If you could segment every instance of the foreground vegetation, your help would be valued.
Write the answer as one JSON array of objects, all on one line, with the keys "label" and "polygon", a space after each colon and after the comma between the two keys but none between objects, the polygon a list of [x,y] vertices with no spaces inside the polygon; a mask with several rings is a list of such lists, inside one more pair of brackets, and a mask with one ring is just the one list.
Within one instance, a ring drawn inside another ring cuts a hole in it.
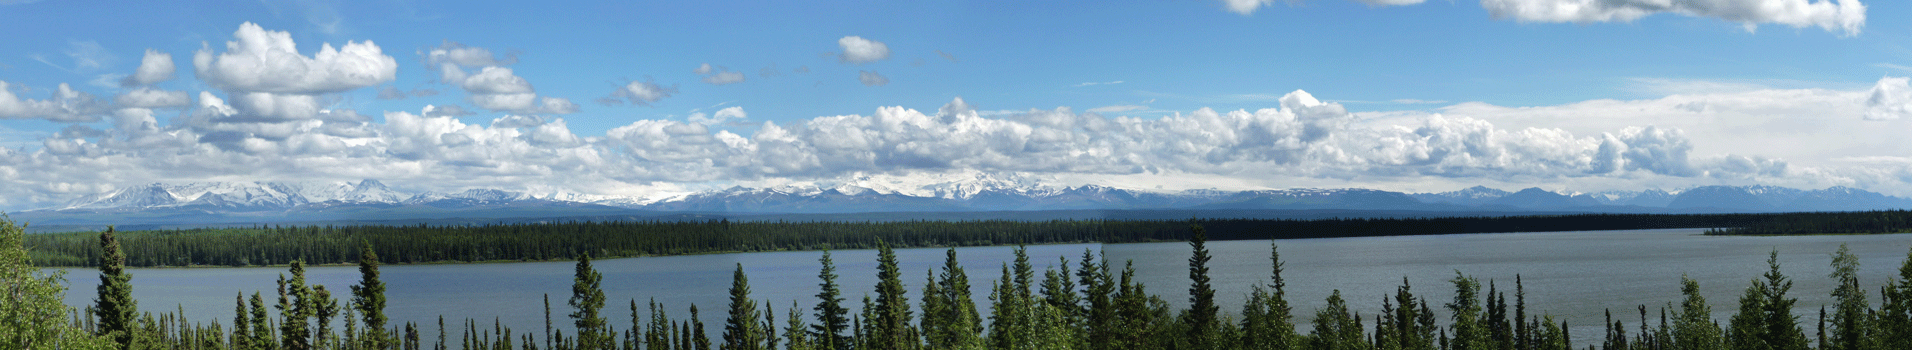
[{"label": "foreground vegetation", "polygon": [[[125,265],[130,258],[111,228],[94,236],[101,282],[95,302],[82,312],[62,306],[60,276],[39,274],[26,253],[20,228],[0,220],[0,305],[0,348],[41,349],[495,349],[604,349],[707,350],[712,348],[760,350],[989,349],[1082,349],[1565,350],[1573,348],[1569,326],[1546,315],[1528,314],[1523,283],[1516,277],[1511,294],[1459,272],[1446,281],[1457,292],[1451,301],[1432,301],[1414,294],[1407,280],[1383,304],[1369,328],[1336,289],[1314,316],[1309,332],[1301,334],[1288,301],[1279,251],[1271,248],[1270,284],[1253,287],[1242,310],[1221,311],[1208,277],[1207,233],[1202,225],[1188,225],[1190,307],[1176,311],[1134,279],[1132,264],[1115,265],[1086,250],[1079,261],[1043,271],[1040,279],[1021,248],[992,285],[987,316],[978,312],[978,300],[969,293],[969,277],[951,249],[944,267],[924,278],[917,302],[906,299],[907,284],[890,245],[878,238],[878,286],[858,313],[846,308],[830,253],[822,252],[816,300],[793,301],[785,313],[751,298],[748,276],[737,266],[721,339],[708,339],[696,305],[689,305],[690,318],[672,318],[665,305],[628,300],[633,329],[617,330],[609,325],[602,277],[591,264],[591,252],[578,252],[568,315],[575,331],[552,330],[549,297],[545,299],[547,323],[542,333],[465,320],[448,325],[388,324],[378,250],[363,242],[356,256],[362,279],[339,296],[304,279],[304,263],[294,260],[277,287],[276,317],[268,313],[264,295],[237,296],[231,326],[139,311]],[[1747,286],[1733,318],[1715,321],[1696,281],[1682,279],[1683,300],[1660,307],[1657,326],[1651,323],[1648,305],[1640,305],[1637,329],[1609,316],[1604,332],[1588,349],[1621,350],[1693,349],[1770,350],[1828,349],[1860,350],[1912,348],[1912,253],[1895,280],[1881,287],[1879,308],[1873,308],[1857,277],[1858,259],[1843,248],[1832,255],[1835,304],[1819,312],[1816,336],[1809,338],[1792,311],[1797,299],[1789,296],[1792,280],[1780,272],[1776,251],[1767,259],[1770,270]],[[343,329],[333,329],[334,320],[343,320]]]},{"label": "foreground vegetation", "polygon": [[[1089,242],[1116,243],[1182,241],[1190,239],[1189,221],[1060,220],[1056,221],[764,222],[577,222],[459,226],[324,226],[228,228],[124,232],[119,235],[129,266],[282,266],[298,260],[310,264],[348,264],[355,261],[366,242],[389,263],[573,260],[585,253],[598,258],[759,251],[877,248],[879,241],[898,248]],[[1215,231],[1212,239],[1223,240],[1384,236],[1471,233],[1733,227],[1815,214],[1587,214],[1548,216],[1417,218],[1368,218],[1311,220],[1201,219],[1194,222]],[[36,264],[43,266],[92,266],[100,254],[92,233],[33,234],[25,237]]]}]

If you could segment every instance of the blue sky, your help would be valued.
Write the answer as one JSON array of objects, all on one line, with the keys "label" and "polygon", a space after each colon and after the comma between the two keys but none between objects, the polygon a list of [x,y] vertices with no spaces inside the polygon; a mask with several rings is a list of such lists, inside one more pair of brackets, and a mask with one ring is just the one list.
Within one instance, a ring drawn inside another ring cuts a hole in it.
[{"label": "blue sky", "polygon": [[[340,181],[374,177],[413,190],[455,190],[474,187],[636,197],[731,185],[842,184],[848,179],[981,173],[1022,176],[1056,184],[1175,188],[1365,187],[1410,191],[1444,191],[1477,184],[1575,191],[1680,187],[1713,184],[1771,184],[1810,188],[1849,186],[1912,195],[1912,145],[1899,140],[1908,108],[1904,77],[1912,74],[1912,10],[1898,2],[1831,0],[1640,1],[1524,0],[1311,0],[1236,7],[1222,1],[1032,2],[269,2],[132,3],[75,1],[0,1],[9,39],[0,43],[0,77],[13,97],[0,100],[0,181],[12,184],[0,208],[32,208],[122,186],[159,181]],[[248,38],[289,38],[299,56],[247,56],[227,45]],[[175,78],[145,84],[130,81],[150,51],[170,56]],[[351,62],[314,58],[326,44],[369,57]],[[673,92],[644,99],[616,93],[635,84]],[[99,103],[54,97],[63,83]],[[883,53],[852,48],[849,37],[881,44]],[[156,101],[115,100],[141,89]],[[447,105],[470,113],[440,118]],[[225,63],[201,67],[200,53]]]}]

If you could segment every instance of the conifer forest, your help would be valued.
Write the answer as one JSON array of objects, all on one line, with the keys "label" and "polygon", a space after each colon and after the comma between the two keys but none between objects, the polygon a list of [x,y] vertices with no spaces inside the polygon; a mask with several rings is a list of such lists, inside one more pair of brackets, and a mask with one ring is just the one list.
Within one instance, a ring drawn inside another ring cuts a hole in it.
[{"label": "conifer forest", "polygon": [[[1683,300],[1644,301],[1635,309],[1608,310],[1604,334],[1574,336],[1565,322],[1529,311],[1525,287],[1517,277],[1509,291],[1457,271],[1437,285],[1454,291],[1452,300],[1430,300],[1404,281],[1378,310],[1353,310],[1337,289],[1318,310],[1294,310],[1287,295],[1291,288],[1334,288],[1286,285],[1278,241],[1268,249],[1268,283],[1243,291],[1215,291],[1208,274],[1210,230],[1243,229],[1241,222],[1106,222],[990,223],[1024,235],[1048,233],[1047,241],[1090,240],[1140,233],[1156,241],[1178,237],[1189,246],[1188,284],[1154,288],[1189,288],[1187,308],[1176,309],[1137,281],[1132,261],[1107,261],[1091,250],[1072,263],[1036,271],[1022,248],[1000,271],[987,296],[970,294],[971,275],[949,249],[945,265],[922,280],[913,280],[897,269],[895,246],[919,246],[1016,242],[1029,236],[936,236],[935,232],[962,231],[927,223],[905,223],[894,226],[767,223],[824,231],[846,228],[865,229],[802,240],[780,241],[772,235],[731,235],[759,240],[652,243],[651,248],[720,250],[801,249],[837,243],[878,249],[875,271],[838,270],[828,251],[819,252],[815,299],[782,301],[756,300],[742,265],[735,267],[728,305],[709,311],[725,315],[723,325],[704,325],[694,304],[685,318],[671,315],[684,307],[643,300],[608,300],[600,285],[605,278],[591,265],[597,254],[632,255],[631,247],[557,254],[564,245],[482,257],[568,257],[577,264],[570,295],[545,296],[545,329],[516,329],[472,319],[395,323],[388,320],[380,264],[416,252],[384,246],[365,232],[406,228],[260,228],[267,232],[310,229],[312,237],[341,230],[356,233],[357,250],[334,253],[333,243],[304,243],[318,253],[245,256],[247,265],[289,259],[273,294],[235,295],[231,320],[187,320],[168,310],[143,309],[131,296],[130,261],[165,262],[140,255],[173,253],[162,248],[128,249],[127,240],[112,229],[88,234],[92,253],[60,250],[57,256],[86,256],[98,269],[101,283],[91,304],[80,310],[62,305],[63,287],[62,278],[94,278],[40,272],[41,243],[74,241],[68,236],[27,235],[10,220],[0,222],[0,342],[10,349],[484,349],[855,350],[878,349],[1178,349],[1459,350],[1676,350],[1912,349],[1912,251],[1892,282],[1866,286],[1857,280],[1858,259],[1843,247],[1829,256],[1836,287],[1829,291],[1792,291],[1794,277],[1781,274],[1777,251],[1767,258],[1768,272],[1751,278],[1729,319],[1715,319],[1697,281],[1682,279]],[[307,283],[304,272],[308,262],[340,262],[356,262],[361,279],[345,288]],[[655,225],[659,231],[715,229],[733,223],[563,224],[579,233],[621,225]],[[1793,314],[1798,293],[1829,293],[1837,301],[1814,315]],[[845,291],[835,280],[845,274],[874,274],[880,280],[872,291]],[[1239,310],[1225,310],[1214,301],[1217,293],[1246,293],[1246,302]],[[520,225],[445,230],[477,238],[494,231],[530,231]],[[201,239],[242,230],[173,232],[187,239]],[[861,310],[847,309],[844,298],[855,292],[868,294]],[[1271,226],[1348,225],[1355,220],[1323,223],[1277,222]],[[635,329],[613,329],[608,319],[628,316]],[[908,234],[871,234],[896,228],[915,228]],[[720,327],[721,338],[711,339],[706,327]],[[571,324],[570,330],[553,330],[551,321]],[[1216,233],[1213,237],[1245,237],[1252,233]],[[1311,311],[1310,325],[1295,323]],[[167,233],[148,233],[155,242]],[[920,300],[908,300],[912,288]]]}]

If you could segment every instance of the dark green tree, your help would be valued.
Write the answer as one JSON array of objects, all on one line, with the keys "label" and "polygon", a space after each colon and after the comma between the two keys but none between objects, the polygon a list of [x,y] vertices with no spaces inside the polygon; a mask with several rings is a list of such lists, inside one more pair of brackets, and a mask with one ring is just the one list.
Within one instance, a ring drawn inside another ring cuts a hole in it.
[{"label": "dark green tree", "polygon": [[982,331],[981,320],[972,296],[967,275],[957,259],[956,252],[954,248],[946,250],[946,259],[940,275],[932,275],[926,284],[923,305],[922,331],[930,349],[979,349],[983,344],[980,336]]},{"label": "dark green tree", "polygon": [[820,302],[813,308],[818,324],[812,326],[812,340],[820,349],[833,350],[847,350],[852,347],[845,332],[850,327],[848,314],[849,310],[842,305],[844,300],[836,280],[837,276],[829,251],[825,250],[819,260],[822,265],[819,275],[821,291],[816,295]]},{"label": "dark green tree", "polygon": [[610,348],[611,338],[606,330],[606,320],[599,313],[605,305],[606,297],[601,287],[602,275],[592,267],[589,252],[578,255],[571,298],[568,303],[575,311],[569,315],[573,320],[576,330],[576,350],[589,350]]},{"label": "dark green tree", "polygon": [[739,262],[733,274],[733,281],[730,291],[730,308],[726,321],[721,349],[728,350],[763,350],[765,340],[762,336],[764,331],[760,329],[761,319],[754,300],[750,296],[750,288],[748,279]]},{"label": "dark green tree", "polygon": [[1884,298],[1877,316],[1879,345],[1881,349],[1912,349],[1912,252],[1909,252],[1899,271],[1899,279],[1881,290]]},{"label": "dark green tree", "polygon": [[106,230],[101,232],[99,236],[100,255],[98,261],[100,273],[100,283],[97,287],[97,296],[94,302],[94,313],[98,320],[97,334],[111,337],[123,349],[131,349],[135,340],[134,330],[137,311],[137,301],[131,297],[132,286],[130,282],[131,274],[125,271],[126,258],[115,235],[115,227],[109,226]]},{"label": "dark green tree", "polygon": [[870,349],[893,350],[914,348],[919,341],[916,337],[917,332],[911,325],[912,316],[901,274],[895,254],[891,247],[879,240],[878,265],[878,283],[876,287],[876,317],[870,321],[874,324]]},{"label": "dark green tree", "polygon": [[1326,299],[1327,303],[1323,308],[1317,311],[1316,316],[1313,322],[1314,328],[1310,336],[1312,350],[1363,350],[1371,348],[1359,319],[1348,308],[1338,288]]},{"label": "dark green tree", "polygon": [[691,304],[689,309],[691,314],[690,321],[693,325],[690,328],[692,333],[691,342],[694,350],[711,350],[711,343],[707,335],[704,325],[701,320],[697,306],[695,304]]},{"label": "dark green tree", "polygon": [[271,327],[267,309],[261,293],[255,292],[249,300],[251,315],[250,320],[252,324],[250,339],[253,349],[276,349],[279,345]]},{"label": "dark green tree", "polygon": [[1207,238],[1205,229],[1200,225],[1191,225],[1192,234],[1189,240],[1193,255],[1188,260],[1191,283],[1189,291],[1190,305],[1181,318],[1186,331],[1185,341],[1194,349],[1210,349],[1220,344],[1217,339],[1219,309],[1214,300],[1214,291],[1210,281],[1208,263],[1211,257],[1205,246]]},{"label": "dark green tree", "polygon": [[280,340],[281,348],[287,350],[304,350],[312,348],[311,322],[316,313],[316,301],[313,297],[311,287],[306,284],[304,264],[302,260],[292,260],[289,270],[292,277],[289,281],[282,274],[278,282],[279,303],[276,307],[280,312]]},{"label": "dark green tree", "polygon": [[1681,308],[1673,326],[1673,340],[1672,349],[1677,350],[1718,350],[1723,348],[1720,329],[1711,317],[1711,309],[1703,295],[1701,295],[1698,282],[1682,275],[1682,293],[1685,297],[1681,304]]},{"label": "dark green tree", "polygon": [[316,329],[313,333],[313,345],[317,348],[332,348],[330,338],[333,332],[331,328],[332,320],[337,317],[340,310],[339,303],[323,285],[315,285],[311,294],[313,298],[312,306]]},{"label": "dark green tree", "polygon": [[1808,342],[1803,331],[1797,323],[1797,317],[1790,312],[1797,299],[1785,296],[1793,284],[1780,270],[1780,265],[1777,260],[1777,249],[1768,256],[1769,271],[1763,275],[1764,281],[1754,279],[1740,299],[1740,309],[1732,318],[1726,334],[1728,350],[1802,350],[1808,348]]},{"label": "dark green tree", "polygon": [[253,349],[249,327],[251,324],[243,292],[236,294],[235,299],[236,302],[233,328],[230,334],[230,347],[235,350],[246,350]]},{"label": "dark green tree", "polygon": [[[806,324],[804,315],[801,309],[794,300],[788,312],[787,324],[783,331],[788,345],[785,349],[792,350],[819,350],[812,341],[809,333],[810,327]],[[660,347],[650,347],[653,349],[660,349]]]},{"label": "dark green tree", "polygon": [[350,287],[352,298],[350,304],[359,314],[366,328],[366,334],[361,338],[361,346],[367,349],[385,349],[390,347],[392,337],[386,330],[387,316],[383,313],[387,303],[384,294],[386,287],[380,279],[380,262],[377,254],[368,241],[361,246],[358,263],[361,279],[358,284]]},{"label": "dark green tree", "polygon": [[1285,281],[1283,274],[1286,265],[1281,260],[1278,246],[1271,241],[1271,280],[1267,287],[1253,286],[1244,308],[1241,329],[1242,335],[1241,348],[1251,350],[1289,350],[1299,345],[1300,335],[1295,331],[1292,318],[1292,308],[1285,298]]},{"label": "dark green tree", "polygon": [[1090,350],[1112,350],[1116,344],[1115,336],[1117,329],[1113,296],[1117,287],[1106,262],[1099,259],[1093,250],[1085,248],[1076,275],[1078,282],[1083,288],[1083,304],[1079,314],[1084,320],[1084,334],[1085,342]]},{"label": "dark green tree", "polygon": [[1463,275],[1457,270],[1456,275],[1450,282],[1454,285],[1456,293],[1452,302],[1446,304],[1446,308],[1452,313],[1452,333],[1451,350],[1491,350],[1488,332],[1480,317],[1482,313],[1482,306],[1478,296],[1480,286],[1477,279]]},{"label": "dark green tree", "polygon": [[1838,283],[1831,294],[1835,301],[1835,310],[1830,315],[1830,329],[1822,340],[1828,344],[1824,349],[1837,350],[1872,350],[1873,324],[1872,320],[1873,314],[1866,299],[1865,292],[1858,279],[1859,258],[1851,253],[1846,245],[1842,244],[1832,256],[1831,265],[1833,269],[1829,276]]}]

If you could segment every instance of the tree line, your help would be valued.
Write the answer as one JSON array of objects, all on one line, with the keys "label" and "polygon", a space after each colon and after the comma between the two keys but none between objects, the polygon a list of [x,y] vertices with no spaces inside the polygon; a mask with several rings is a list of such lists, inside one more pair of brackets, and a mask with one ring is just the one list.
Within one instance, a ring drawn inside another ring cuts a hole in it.
[{"label": "tree line", "polygon": [[[1221,311],[1208,275],[1207,229],[1189,224],[1189,307],[1177,311],[1136,281],[1132,261],[1115,264],[1086,249],[1079,260],[1036,271],[1020,247],[983,299],[970,294],[969,276],[951,248],[941,269],[926,272],[917,301],[907,299],[908,284],[890,244],[877,240],[879,282],[860,310],[847,309],[830,252],[821,253],[816,299],[792,301],[783,312],[769,300],[757,304],[741,264],[735,270],[720,340],[708,338],[696,305],[689,305],[690,318],[673,318],[664,304],[628,300],[632,329],[617,330],[607,322],[611,312],[589,252],[578,253],[567,315],[574,331],[553,330],[549,295],[544,299],[546,326],[541,334],[468,319],[448,327],[441,316],[432,337],[427,325],[387,323],[378,250],[363,242],[357,258],[362,279],[339,296],[304,280],[304,263],[295,260],[277,283],[276,305],[260,294],[236,296],[232,324],[190,322],[166,313],[141,312],[131,296],[127,258],[112,228],[95,235],[101,283],[95,301],[82,312],[61,305],[60,276],[37,273],[25,251],[20,228],[0,220],[0,276],[7,298],[24,302],[0,304],[0,344],[23,349],[417,349],[702,350],[772,350],[1010,349],[1555,350],[1576,349],[1566,322],[1528,312],[1524,285],[1517,276],[1510,291],[1458,272],[1444,282],[1457,292],[1450,301],[1417,296],[1406,278],[1378,312],[1365,315],[1350,309],[1340,290],[1331,293],[1304,334],[1288,301],[1279,247],[1270,244],[1270,282],[1252,287],[1241,310]],[[1912,348],[1912,251],[1896,279],[1879,288],[1880,307],[1874,308],[1857,276],[1859,260],[1843,247],[1831,255],[1834,305],[1821,309],[1813,338],[1793,313],[1792,280],[1781,273],[1776,250],[1767,261],[1770,269],[1747,285],[1736,313],[1722,324],[1713,314],[1696,281],[1682,277],[1683,300],[1656,308],[1639,305],[1637,329],[1608,313],[1603,333],[1586,350],[1863,350]],[[985,301],[990,306],[986,316],[977,309]],[[332,329],[333,320],[344,320],[343,329]]]},{"label": "tree line", "polygon": [[[701,221],[560,222],[482,225],[453,225],[267,226],[136,231],[122,232],[119,236],[130,266],[283,266],[297,260],[309,264],[348,264],[355,261],[364,242],[389,263],[572,260],[585,253],[604,258],[708,253],[834,249],[872,249],[880,242],[899,248],[1095,242],[1114,243],[1185,241],[1191,236],[1187,220],[921,221],[887,222],[748,222],[717,220]],[[1737,227],[1794,214],[1583,214],[1535,216],[1416,218],[1267,219],[1195,219],[1195,223],[1214,229],[1216,240],[1277,239],[1511,232]],[[35,263],[44,266],[89,266],[100,257],[90,232],[28,235],[26,242]]]},{"label": "tree line", "polygon": [[1912,211],[1900,210],[1880,211],[1803,213],[1776,214],[1740,225],[1710,229],[1705,233],[1711,235],[1795,235],[1818,234],[1867,234],[1912,232]]}]

